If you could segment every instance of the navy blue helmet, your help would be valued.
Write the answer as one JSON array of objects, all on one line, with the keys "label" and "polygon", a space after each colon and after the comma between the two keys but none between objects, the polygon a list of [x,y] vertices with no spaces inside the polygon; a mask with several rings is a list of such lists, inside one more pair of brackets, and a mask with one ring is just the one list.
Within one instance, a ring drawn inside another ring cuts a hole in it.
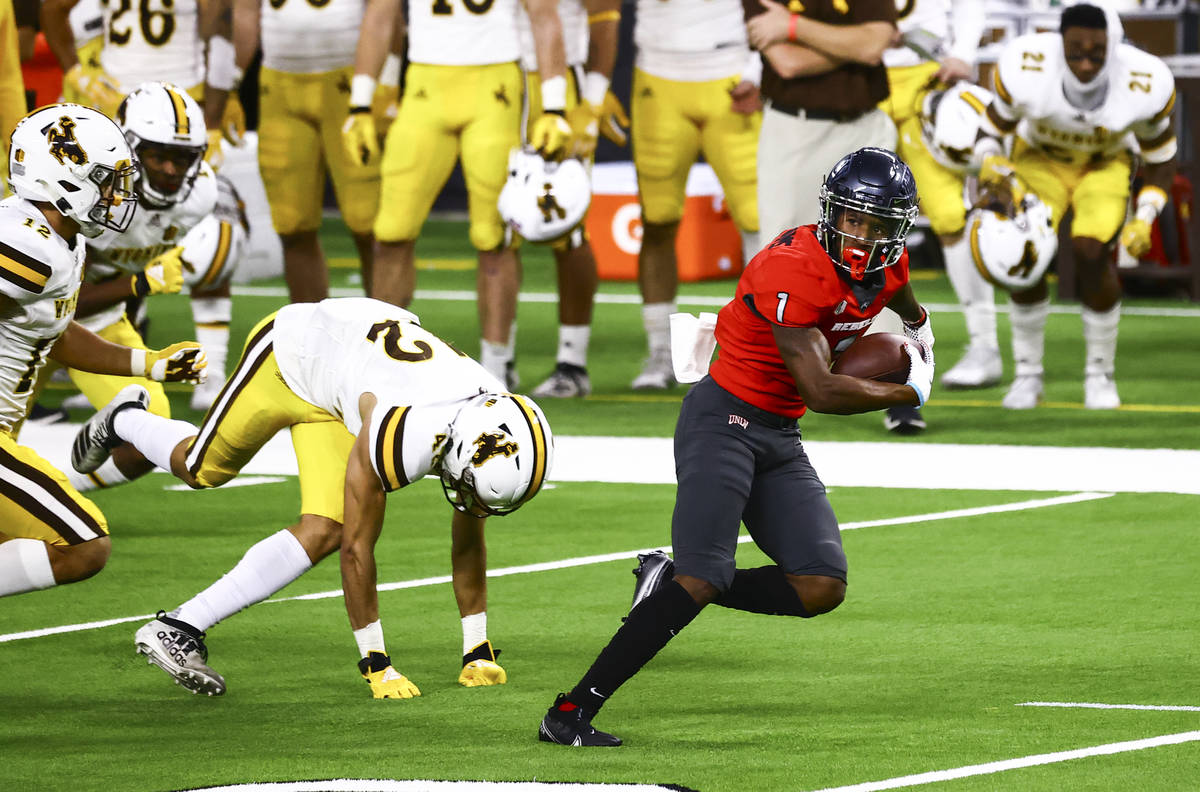
[{"label": "navy blue helmet", "polygon": [[820,191],[821,217],[817,226],[818,239],[836,265],[847,271],[854,280],[861,281],[866,275],[896,263],[903,252],[908,233],[918,214],[918,200],[915,181],[909,167],[894,153],[884,149],[869,147],[860,149],[842,158],[827,175]]}]

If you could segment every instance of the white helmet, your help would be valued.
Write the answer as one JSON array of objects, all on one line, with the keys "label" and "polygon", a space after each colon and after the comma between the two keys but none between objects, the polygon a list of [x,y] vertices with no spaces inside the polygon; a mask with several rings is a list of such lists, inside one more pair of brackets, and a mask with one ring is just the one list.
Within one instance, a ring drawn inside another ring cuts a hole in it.
[{"label": "white helmet", "polygon": [[923,97],[919,114],[922,131],[922,140],[926,148],[938,163],[956,172],[965,172],[970,164],[983,117],[992,98],[991,93],[982,88],[962,81],[944,90],[931,90]]},{"label": "white helmet", "polygon": [[579,159],[566,159],[561,162],[547,162],[535,151],[529,148],[516,148],[510,153],[507,180],[500,194],[498,205],[501,216],[510,227],[523,238],[535,242],[545,242],[555,240],[567,234],[583,220],[591,201],[591,187],[587,170]]},{"label": "white helmet", "polygon": [[81,233],[89,237],[96,237],[106,228],[121,232],[128,228],[138,205],[134,185],[135,168],[130,147],[118,127],[102,113],[82,105],[63,103],[40,108],[22,118],[12,132],[9,160],[10,184],[17,195],[27,200],[49,202],[59,212],[79,223]]},{"label": "white helmet", "polygon": [[530,398],[512,394],[483,393],[470,399],[447,428],[444,444],[440,451],[442,485],[447,499],[455,509],[479,517],[510,514],[533,497],[540,489],[552,465],[554,442],[547,420],[539,407]]},{"label": "white helmet", "polygon": [[976,205],[969,214],[966,222],[971,253],[974,263],[984,278],[995,285],[1013,292],[1025,291],[1036,285],[1045,274],[1057,250],[1057,239],[1050,208],[1033,193],[1027,193],[1013,202]]},{"label": "white helmet", "polygon": [[207,130],[201,108],[185,91],[171,84],[162,82],[147,82],[139,85],[128,94],[117,110],[116,117],[138,161],[139,178],[138,187],[140,194],[151,203],[160,207],[174,205],[186,199],[194,183],[207,147]]}]

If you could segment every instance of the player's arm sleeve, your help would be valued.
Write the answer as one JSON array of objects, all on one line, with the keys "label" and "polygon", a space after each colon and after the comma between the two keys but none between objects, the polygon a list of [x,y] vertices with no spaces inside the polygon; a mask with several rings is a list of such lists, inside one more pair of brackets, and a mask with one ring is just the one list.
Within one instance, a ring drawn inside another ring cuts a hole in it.
[{"label": "player's arm sleeve", "polygon": [[22,304],[40,299],[52,275],[52,268],[37,252],[24,246],[16,246],[0,240],[0,292],[17,302]]},{"label": "player's arm sleeve", "polygon": [[404,447],[403,440],[411,407],[384,403],[379,403],[374,408],[367,428],[367,445],[371,466],[386,493],[403,487],[423,475],[424,471],[406,471],[403,451]]},{"label": "player's arm sleeve", "polygon": [[1152,93],[1146,103],[1151,112],[1149,116],[1133,126],[1133,132],[1138,141],[1143,157],[1148,164],[1160,164],[1170,161],[1177,154],[1177,141],[1174,129],[1173,113],[1176,102],[1176,91],[1173,76],[1165,65],[1159,62],[1156,69],[1151,70],[1150,88]]}]

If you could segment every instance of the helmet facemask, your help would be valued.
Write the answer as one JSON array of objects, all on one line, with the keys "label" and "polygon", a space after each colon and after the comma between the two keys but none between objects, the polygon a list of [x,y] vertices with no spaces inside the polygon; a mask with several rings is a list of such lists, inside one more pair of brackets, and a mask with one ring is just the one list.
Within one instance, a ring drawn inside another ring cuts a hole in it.
[{"label": "helmet facemask", "polygon": [[137,187],[140,194],[152,205],[163,207],[175,205],[185,200],[190,193],[200,168],[207,147],[169,144],[143,140],[133,133],[128,131],[126,135],[137,159]]},{"label": "helmet facemask", "polygon": [[908,234],[917,216],[917,206],[883,207],[871,202],[838,195],[823,186],[820,195],[822,213],[817,230],[819,240],[836,265],[844,270],[856,281],[861,281],[869,274],[895,264],[903,253]]},{"label": "helmet facemask", "polygon": [[136,212],[138,197],[135,190],[137,166],[127,161],[119,163],[116,169],[100,163],[95,163],[85,178],[95,186],[99,197],[87,214],[87,219],[77,218],[83,236],[92,237],[98,236],[105,229],[123,232],[129,227]]}]

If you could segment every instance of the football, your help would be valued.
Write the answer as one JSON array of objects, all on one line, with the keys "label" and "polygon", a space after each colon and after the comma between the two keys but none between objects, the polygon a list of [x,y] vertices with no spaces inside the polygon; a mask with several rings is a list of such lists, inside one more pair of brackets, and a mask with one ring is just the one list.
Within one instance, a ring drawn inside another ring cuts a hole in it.
[{"label": "football", "polygon": [[910,368],[910,360],[904,349],[906,338],[901,335],[890,333],[875,333],[861,336],[836,358],[831,370],[833,373],[899,384],[903,384],[907,381]]}]

